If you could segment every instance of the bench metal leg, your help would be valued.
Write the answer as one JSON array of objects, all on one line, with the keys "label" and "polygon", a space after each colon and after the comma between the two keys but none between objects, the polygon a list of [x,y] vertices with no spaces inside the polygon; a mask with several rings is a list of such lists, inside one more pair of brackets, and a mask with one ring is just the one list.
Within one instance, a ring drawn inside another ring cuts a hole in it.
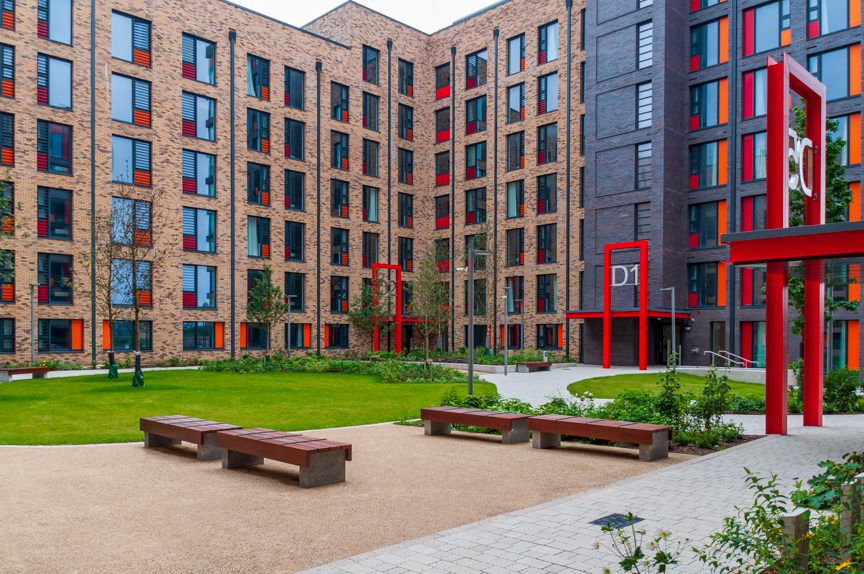
[{"label": "bench metal leg", "polygon": [[39,373],[33,373],[32,376],[33,379],[42,379],[47,378],[47,372],[41,372]]},{"label": "bench metal leg", "polygon": [[345,466],[346,468],[345,450],[340,449],[338,450],[314,453],[310,453],[310,463],[308,467],[300,467],[299,478],[299,483],[302,488],[309,488],[329,484],[337,483],[345,481]]},{"label": "bench metal leg", "polygon": [[639,444],[639,460],[646,462],[668,457],[669,443],[669,439],[668,432],[654,432],[652,435],[652,444]]},{"label": "bench metal leg", "polygon": [[559,447],[561,443],[561,434],[543,432],[533,431],[532,434],[532,447],[542,449]]},{"label": "bench metal leg", "polygon": [[216,433],[208,433],[203,435],[203,443],[197,446],[197,460],[214,460],[221,459],[223,454],[223,449],[217,446]]},{"label": "bench metal leg", "polygon": [[450,434],[452,427],[451,423],[440,422],[428,420],[423,420],[425,435],[429,436],[438,435],[445,435]]},{"label": "bench metal leg", "polygon": [[528,421],[526,418],[522,420],[513,420],[511,430],[502,432],[502,444],[515,444],[527,442],[529,441]]},{"label": "bench metal leg", "polygon": [[163,447],[181,445],[181,440],[145,432],[144,435],[144,439],[145,447],[149,448],[156,447]]},{"label": "bench metal leg", "polygon": [[228,450],[224,450],[222,457],[222,468],[228,469],[239,468],[263,464],[263,457],[255,456]]}]

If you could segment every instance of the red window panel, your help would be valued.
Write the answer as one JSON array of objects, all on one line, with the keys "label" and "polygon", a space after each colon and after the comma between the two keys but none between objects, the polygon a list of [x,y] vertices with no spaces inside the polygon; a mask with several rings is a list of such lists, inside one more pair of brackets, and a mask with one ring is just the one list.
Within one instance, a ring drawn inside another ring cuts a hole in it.
[{"label": "red window panel", "polygon": [[445,229],[449,228],[450,220],[449,216],[442,217],[436,217],[436,229]]},{"label": "red window panel", "polygon": [[754,302],[753,269],[744,267],[741,271],[741,302],[742,306],[752,306]]},{"label": "red window panel", "polygon": [[187,251],[197,251],[197,241],[195,235],[183,235],[183,249]]},{"label": "red window panel", "polygon": [[47,219],[37,219],[37,235],[40,237],[48,237],[49,223]]},{"label": "red window panel", "polygon": [[197,301],[195,292],[183,292],[182,299],[184,309],[185,308],[193,308],[197,307]]},{"label": "red window panel", "polygon": [[451,86],[447,85],[436,90],[436,100],[446,99],[446,98],[450,97],[450,87]]},{"label": "red window panel", "polygon": [[37,297],[39,303],[47,303],[49,300],[49,285],[38,285],[38,293]]},{"label": "red window panel", "polygon": [[742,179],[745,181],[752,181],[754,178],[754,134],[749,134],[742,137]]},{"label": "red window panel", "polygon": [[[476,177],[476,167],[467,167],[466,170],[466,179],[471,180],[475,179]],[[46,168],[47,166],[47,158],[46,160]]]},{"label": "red window panel", "polygon": [[182,65],[181,73],[183,77],[191,79],[196,79],[196,67],[194,63],[183,62]]},{"label": "red window panel", "polygon": [[4,302],[14,302],[15,298],[15,288],[14,283],[3,283],[0,287],[0,298]]},{"label": "red window panel", "polygon": [[755,200],[754,197],[744,197],[742,201],[741,228],[742,232],[746,232],[753,231],[753,221]]},{"label": "red window panel", "polygon": [[755,50],[755,9],[744,10],[743,17],[743,52],[745,56],[753,54]]},{"label": "red window panel", "polygon": [[741,330],[741,356],[748,361],[752,360],[753,338],[753,322],[741,322],[740,326]]},{"label": "red window panel", "polygon": [[0,231],[4,234],[14,234],[15,228],[15,220],[13,216],[8,215],[2,218],[2,223],[0,223]]},{"label": "red window panel", "polygon": [[187,136],[195,137],[197,133],[195,121],[191,120],[187,120],[183,119],[182,122],[182,135]]},{"label": "red window panel", "polygon": [[743,76],[743,115],[745,119],[754,117],[755,113],[755,71],[745,72]]},{"label": "red window panel", "polygon": [[436,186],[442,186],[449,185],[450,181],[450,177],[449,172],[445,174],[440,174],[436,175]]},{"label": "red window panel", "polygon": [[436,133],[436,143],[440,143],[445,142],[450,140],[450,131],[449,129],[443,130]]}]

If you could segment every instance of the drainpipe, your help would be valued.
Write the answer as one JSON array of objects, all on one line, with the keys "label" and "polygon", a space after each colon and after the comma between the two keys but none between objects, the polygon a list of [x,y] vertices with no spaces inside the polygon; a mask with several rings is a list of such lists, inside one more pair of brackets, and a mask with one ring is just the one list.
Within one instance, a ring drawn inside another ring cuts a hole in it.
[{"label": "drainpipe", "polygon": [[[730,0],[731,17],[734,25],[730,27],[730,45],[734,51],[733,57],[730,58],[729,89],[731,95],[729,99],[731,104],[730,125],[729,163],[732,172],[729,176],[730,186],[730,200],[727,206],[729,213],[727,220],[731,222],[733,231],[737,231],[738,195],[737,179],[739,171],[734,167],[738,165],[738,105],[740,98],[738,90],[738,55],[737,51],[738,29],[738,0]],[[737,295],[736,282],[737,274],[732,266],[731,282],[728,288],[729,318],[729,349],[736,354],[736,317]],[[741,349],[737,349],[737,354],[741,355]]]},{"label": "drainpipe", "polygon": [[455,206],[455,169],[456,125],[455,84],[456,70],[456,47],[454,44],[451,48],[450,100],[451,110],[451,158],[450,165],[451,179],[450,205],[451,265],[451,330],[450,345],[451,351],[455,351],[455,295],[456,291],[455,278],[455,225],[456,221]]},{"label": "drainpipe", "polygon": [[231,270],[230,281],[230,304],[231,336],[230,355],[233,360],[236,356],[236,339],[234,330],[236,323],[236,283],[235,278],[236,256],[236,147],[235,120],[235,78],[236,74],[235,59],[236,31],[230,29],[229,34],[230,56],[230,155],[230,197],[231,201],[230,214],[230,229],[231,241],[230,266]]},{"label": "drainpipe", "polygon": [[[96,280],[95,276],[96,262],[96,141],[96,56],[96,0],[91,0],[90,6],[91,12],[90,41],[90,168],[91,187],[90,194],[91,251],[90,258],[91,280],[90,284],[91,290],[91,361],[95,367],[97,350],[96,341],[97,332],[96,323],[97,319],[96,310]],[[36,340],[35,321],[31,321],[31,343]],[[35,307],[35,300],[31,297],[31,306]],[[33,358],[31,353],[31,363]],[[31,295],[33,291],[31,286]]]},{"label": "drainpipe", "polygon": [[[493,203],[494,207],[493,224],[493,254],[492,260],[493,268],[493,322],[492,343],[493,353],[496,349],[497,333],[498,269],[498,213],[499,209],[498,170],[498,153],[499,143],[498,139],[499,117],[499,27],[493,29],[494,47],[494,111],[493,146]],[[505,346],[505,357],[507,351]],[[488,245],[484,247],[488,249]]]},{"label": "drainpipe", "polygon": [[316,76],[316,155],[317,159],[316,166],[316,243],[317,247],[316,254],[316,329],[317,333],[316,342],[316,352],[320,357],[321,351],[321,339],[322,335],[321,324],[321,266],[322,262],[321,255],[321,153],[321,79],[322,63],[319,59],[315,64]]},{"label": "drainpipe", "polygon": [[[387,220],[387,263],[392,264],[392,160],[392,54],[393,40],[388,38],[387,42],[388,64],[387,105],[387,155],[388,159],[387,178],[387,200],[388,205]],[[391,339],[392,329],[387,331],[387,350],[391,351]],[[390,303],[391,299],[388,296],[388,315],[390,315]],[[391,277],[391,270],[388,269],[388,282]]]},{"label": "drainpipe", "polygon": [[567,86],[566,153],[566,184],[565,193],[566,197],[565,218],[565,310],[565,356],[570,357],[570,331],[571,325],[570,320],[566,318],[566,313],[569,308],[571,299],[571,243],[570,239],[571,227],[571,165],[572,161],[571,146],[572,97],[572,0],[566,0],[567,18]]}]

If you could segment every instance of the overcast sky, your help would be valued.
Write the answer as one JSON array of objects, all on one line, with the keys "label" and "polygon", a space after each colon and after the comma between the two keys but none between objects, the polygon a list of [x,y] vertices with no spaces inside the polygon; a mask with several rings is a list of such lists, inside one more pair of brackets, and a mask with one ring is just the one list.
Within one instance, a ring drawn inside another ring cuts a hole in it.
[{"label": "overcast sky", "polygon": [[[361,0],[360,3],[428,33],[439,30],[456,20],[495,2],[495,0],[437,0],[433,2],[419,2],[415,0]],[[345,0],[232,0],[236,3],[299,27],[343,2]]]}]

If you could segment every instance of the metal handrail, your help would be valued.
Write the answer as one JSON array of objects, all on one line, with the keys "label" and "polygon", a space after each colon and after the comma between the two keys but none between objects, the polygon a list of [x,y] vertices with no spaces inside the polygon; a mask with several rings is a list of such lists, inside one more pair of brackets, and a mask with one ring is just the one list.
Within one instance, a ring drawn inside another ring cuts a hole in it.
[{"label": "metal handrail", "polygon": [[732,364],[741,366],[745,368],[748,368],[755,364],[754,362],[741,356],[737,355],[725,350],[717,352],[706,350],[704,354],[712,356],[712,367],[714,364],[714,357],[718,357],[726,362],[727,369]]}]

